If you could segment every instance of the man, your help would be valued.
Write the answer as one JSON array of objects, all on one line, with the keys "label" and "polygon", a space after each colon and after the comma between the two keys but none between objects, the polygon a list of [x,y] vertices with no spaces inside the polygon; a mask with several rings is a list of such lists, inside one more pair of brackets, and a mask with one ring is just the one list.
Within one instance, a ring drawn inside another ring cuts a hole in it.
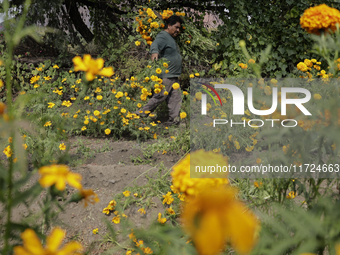
[{"label": "man", "polygon": [[[165,30],[160,32],[156,37],[150,48],[151,59],[156,60],[159,58],[164,58],[170,62],[168,68],[169,72],[160,74],[159,77],[162,78],[165,88],[162,92],[155,94],[141,110],[142,112],[148,111],[152,112],[159,104],[166,100],[169,110],[169,119],[166,123],[167,126],[175,125],[179,125],[179,114],[181,106],[181,89],[173,89],[172,86],[175,83],[179,83],[178,77],[181,75],[182,69],[182,58],[180,54],[179,48],[174,38],[179,35],[181,26],[184,23],[180,16],[173,15],[166,20],[165,21]],[[168,95],[164,95],[164,91],[168,91]]]}]

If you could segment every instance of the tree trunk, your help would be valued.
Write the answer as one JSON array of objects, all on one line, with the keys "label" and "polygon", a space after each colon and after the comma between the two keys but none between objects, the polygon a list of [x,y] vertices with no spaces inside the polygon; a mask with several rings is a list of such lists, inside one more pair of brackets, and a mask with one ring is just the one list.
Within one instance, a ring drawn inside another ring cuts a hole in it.
[{"label": "tree trunk", "polygon": [[76,2],[73,0],[67,0],[64,2],[66,6],[67,12],[75,28],[83,37],[88,43],[92,41],[94,37],[94,36],[82,19],[77,6]]}]

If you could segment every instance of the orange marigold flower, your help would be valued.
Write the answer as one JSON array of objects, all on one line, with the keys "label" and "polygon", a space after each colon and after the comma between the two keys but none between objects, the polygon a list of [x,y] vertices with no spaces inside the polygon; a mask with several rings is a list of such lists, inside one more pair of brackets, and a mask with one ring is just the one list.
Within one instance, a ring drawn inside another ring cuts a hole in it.
[{"label": "orange marigold flower", "polygon": [[305,29],[308,33],[311,33],[319,35],[321,31],[327,32],[330,28],[333,32],[336,30],[336,24],[340,22],[340,11],[334,8],[329,7],[325,4],[322,4],[317,6],[309,8],[304,12],[300,19],[300,23],[301,27]]}]

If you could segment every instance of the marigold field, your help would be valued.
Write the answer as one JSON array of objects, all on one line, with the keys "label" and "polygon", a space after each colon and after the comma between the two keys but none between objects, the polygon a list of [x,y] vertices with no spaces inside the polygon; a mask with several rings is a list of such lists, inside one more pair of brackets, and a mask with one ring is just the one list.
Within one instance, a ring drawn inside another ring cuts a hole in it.
[{"label": "marigold field", "polygon": [[[280,57],[278,52],[293,55],[270,39],[260,39],[260,33],[247,32],[240,37],[222,37],[220,33],[229,21],[214,20],[217,26],[203,27],[204,15],[185,6],[161,9],[156,1],[142,1],[140,6],[131,4],[125,16],[111,17],[114,22],[107,25],[107,33],[98,22],[87,35],[78,32],[76,40],[72,37],[79,26],[69,27],[63,31],[34,25],[30,13],[44,7],[28,0],[12,9],[14,3],[4,0],[0,8],[2,15],[12,11],[17,18],[6,17],[0,39],[0,255],[33,255],[114,254],[126,255],[159,254],[217,255],[222,254],[340,254],[340,188],[339,184],[340,162],[340,97],[339,79],[340,12],[335,5],[301,3],[280,17],[292,23],[297,32],[290,35],[305,48],[294,59]],[[149,50],[158,33],[164,29],[166,20],[174,14],[184,19],[177,41],[183,60],[182,74],[170,90],[181,91],[180,125],[167,126],[168,109],[165,101],[153,112],[141,110],[154,94],[170,95],[160,75],[168,73],[169,61],[162,59],[150,61]],[[290,166],[288,174],[259,174],[235,175],[229,171],[211,173],[199,169],[210,169],[216,165],[261,169],[265,166]],[[244,27],[257,26],[256,18],[243,12],[249,24],[231,29],[245,31]],[[234,97],[235,91],[249,94],[242,107]],[[103,6],[88,11],[93,25]],[[287,86],[287,81],[303,87],[302,93]],[[124,13],[123,3],[116,8],[112,2],[108,9]],[[220,84],[233,84],[234,91],[226,88],[218,90]],[[278,27],[268,34],[286,33]],[[225,126],[231,118],[239,125]],[[59,7],[75,8],[67,1]],[[277,6],[275,0],[268,9]],[[29,48],[33,41],[28,36],[38,41]],[[230,41],[234,48],[230,53]],[[222,9],[232,10],[229,5]]]}]

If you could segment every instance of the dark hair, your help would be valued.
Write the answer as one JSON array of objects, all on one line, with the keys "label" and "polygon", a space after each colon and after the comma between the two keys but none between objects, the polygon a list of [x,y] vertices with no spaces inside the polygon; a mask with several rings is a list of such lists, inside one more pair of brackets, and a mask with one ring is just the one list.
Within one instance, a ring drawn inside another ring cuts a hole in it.
[{"label": "dark hair", "polygon": [[171,16],[167,19],[165,21],[165,29],[167,29],[169,24],[170,26],[171,24],[171,26],[176,24],[178,21],[181,25],[185,22],[183,20],[180,16],[174,15]]}]

